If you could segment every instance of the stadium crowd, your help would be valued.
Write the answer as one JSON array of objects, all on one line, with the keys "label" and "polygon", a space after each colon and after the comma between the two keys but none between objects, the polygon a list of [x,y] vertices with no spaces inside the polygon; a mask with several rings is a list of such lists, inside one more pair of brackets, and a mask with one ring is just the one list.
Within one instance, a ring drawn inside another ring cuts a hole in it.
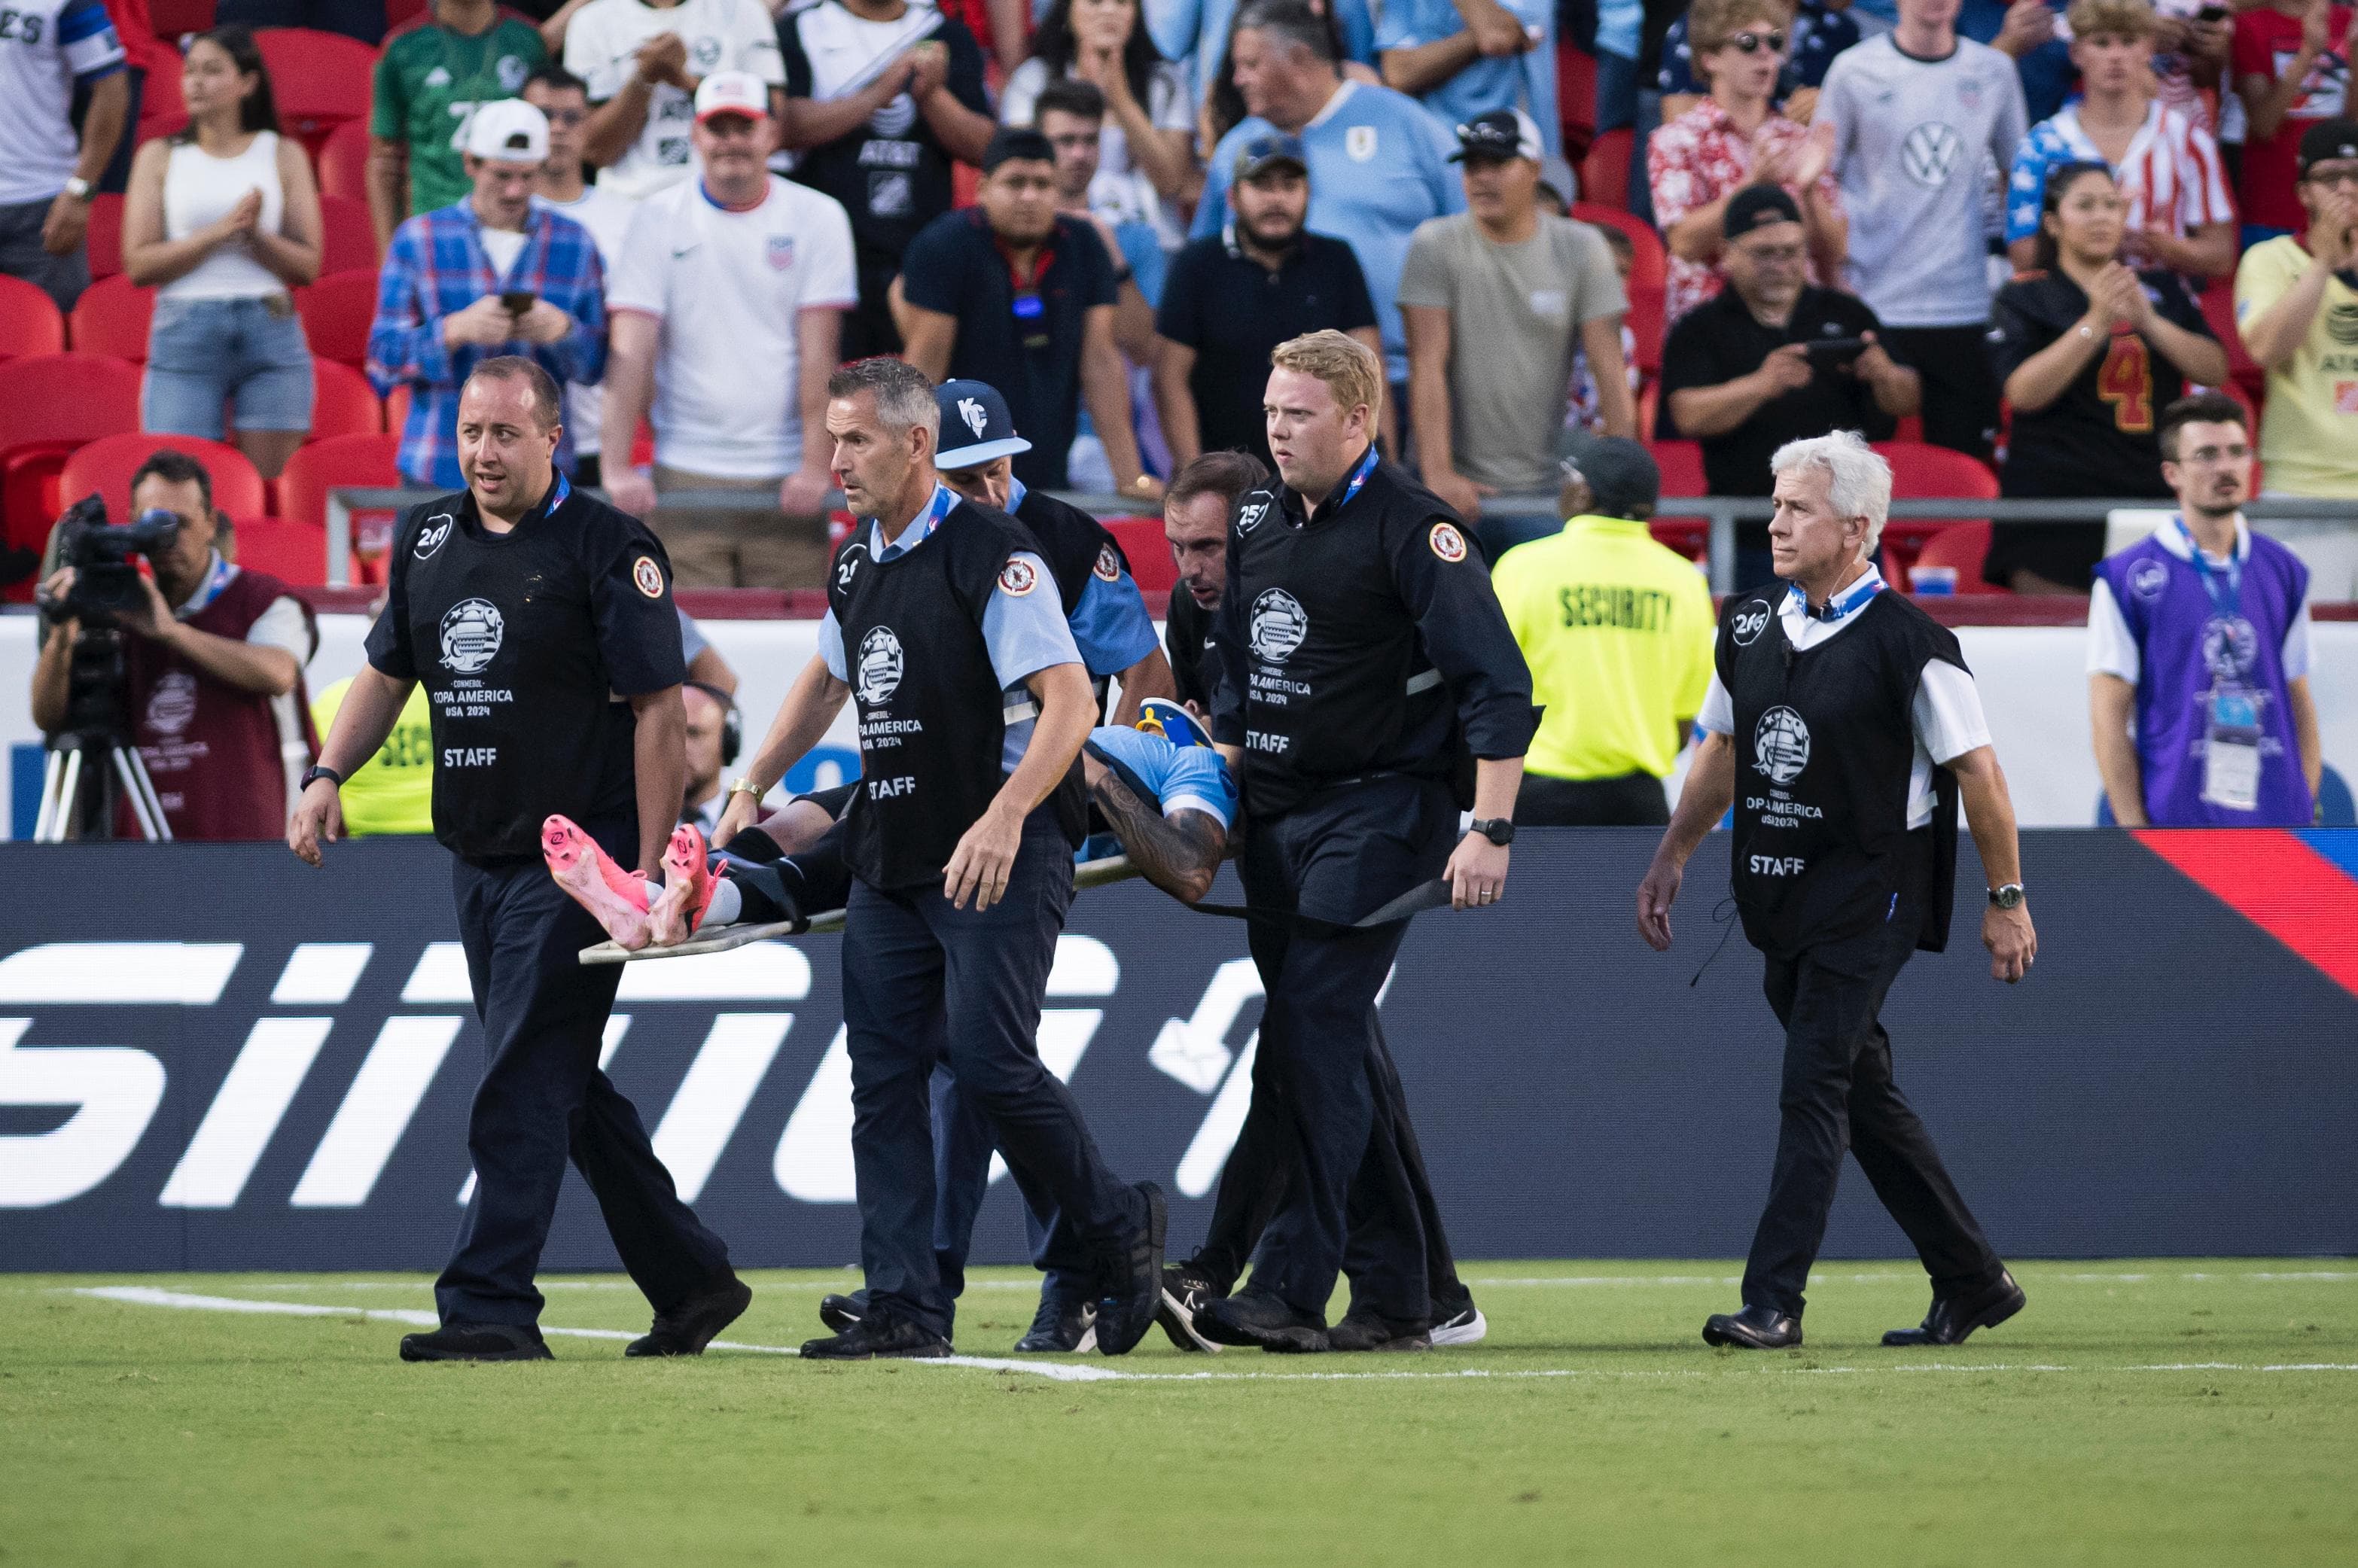
[{"label": "stadium crowd", "polygon": [[[49,399],[114,426],[0,432],[13,555],[39,550],[75,443],[137,432],[173,438],[223,496],[219,564],[297,583],[320,580],[325,490],[352,483],[459,489],[454,405],[476,363],[523,353],[567,387],[563,471],[648,520],[686,588],[816,586],[830,549],[825,381],[839,362],[876,353],[998,387],[1032,448],[1012,463],[1022,486],[1118,495],[1150,512],[1191,461],[1233,450],[1268,459],[1259,406],[1273,346],[1331,327],[1381,352],[1383,441],[1476,528],[1488,556],[1567,533],[1557,486],[1602,462],[1626,524],[1677,494],[1768,495],[1778,446],[1844,427],[1876,439],[1914,493],[2032,499],[2183,497],[2161,413],[2201,388],[2234,398],[2266,495],[2358,501],[2358,133],[2347,91],[2358,16],[2332,0],[1693,0],[1691,5],[1470,0],[531,0],[522,13],[482,0],[224,0],[200,16],[152,0],[34,0],[0,44],[0,418]],[[1927,550],[1920,589],[2090,594],[2114,676],[2135,683],[2101,524],[2004,524],[1885,543],[1894,582]],[[2307,601],[2358,599],[2358,522],[2262,522],[2300,569],[2280,638],[2289,677]],[[138,365],[127,418],[62,368],[109,356]],[[1693,718],[1682,676],[1651,741],[1593,765],[1659,776],[1669,723]],[[1765,524],[1738,530],[1738,587],[1769,578]],[[1581,435],[1639,440],[1651,479],[1580,442]]]}]

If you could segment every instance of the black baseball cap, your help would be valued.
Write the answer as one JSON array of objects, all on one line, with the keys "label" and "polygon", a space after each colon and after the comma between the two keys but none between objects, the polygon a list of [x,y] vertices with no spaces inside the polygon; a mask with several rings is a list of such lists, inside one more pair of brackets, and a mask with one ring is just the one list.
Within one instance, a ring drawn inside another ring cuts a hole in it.
[{"label": "black baseball cap", "polygon": [[1301,139],[1294,135],[1272,132],[1251,138],[1238,149],[1233,168],[1232,183],[1239,183],[1255,178],[1273,168],[1290,167],[1306,176],[1308,172],[1306,153]]},{"label": "black baseball cap", "polygon": [[1015,127],[1001,127],[992,135],[982,155],[979,166],[980,171],[987,176],[1006,161],[1013,159],[1032,160],[1053,163],[1055,159],[1054,146],[1044,134],[1034,129]]},{"label": "black baseball cap", "polygon": [[1656,461],[1643,445],[1628,438],[1595,436],[1581,429],[1565,429],[1557,438],[1555,452],[1566,479],[1578,478],[1589,489],[1591,512],[1597,515],[1634,520],[1650,517],[1659,502],[1661,477]]},{"label": "black baseball cap", "polygon": [[1459,147],[1446,161],[1460,162],[1471,158],[1504,160],[1520,157],[1539,161],[1544,155],[1537,124],[1518,109],[1506,108],[1488,112],[1455,127]]},{"label": "black baseball cap", "polygon": [[1757,228],[1779,222],[1799,222],[1802,220],[1797,204],[1782,189],[1773,186],[1753,185],[1745,187],[1727,200],[1723,216],[1723,239],[1732,242]]},{"label": "black baseball cap", "polygon": [[2328,161],[2358,160],[2358,120],[2345,119],[2321,121],[2304,133],[2298,146],[2297,163],[2299,176],[2305,178],[2315,165]]}]

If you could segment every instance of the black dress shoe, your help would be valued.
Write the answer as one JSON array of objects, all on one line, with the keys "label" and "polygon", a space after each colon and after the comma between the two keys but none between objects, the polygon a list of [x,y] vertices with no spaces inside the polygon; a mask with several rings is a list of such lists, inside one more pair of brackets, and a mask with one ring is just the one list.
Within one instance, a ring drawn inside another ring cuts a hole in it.
[{"label": "black dress shoe", "polygon": [[1018,1353],[1078,1353],[1096,1347],[1096,1311],[1093,1303],[1044,1293],[1031,1327],[1013,1348]]},{"label": "black dress shoe", "polygon": [[1185,1353],[1217,1353],[1223,1346],[1205,1336],[1195,1326],[1195,1315],[1222,1294],[1208,1276],[1190,1263],[1166,1266],[1163,1271],[1163,1299],[1155,1319],[1176,1347]]},{"label": "black dress shoe", "polygon": [[1133,1348],[1155,1322],[1162,1301],[1167,1215],[1164,1198],[1158,1184],[1142,1181],[1135,1186],[1145,1201],[1145,1222],[1131,1238],[1128,1245],[1109,1261],[1105,1295],[1098,1302],[1096,1325],[1097,1348],[1105,1355],[1122,1355]]},{"label": "black dress shoe", "polygon": [[1195,1315],[1195,1328],[1206,1337],[1220,1344],[1257,1347],[1279,1353],[1319,1353],[1331,1348],[1323,1316],[1298,1312],[1275,1296],[1249,1291],[1209,1303]]},{"label": "black dress shoe", "polygon": [[453,1321],[433,1331],[406,1335],[400,1340],[400,1359],[410,1362],[444,1361],[478,1361],[492,1362],[554,1359],[536,1326],[500,1325]]},{"label": "black dress shoe", "polygon": [[1703,1337],[1708,1345],[1756,1349],[1780,1349],[1801,1346],[1803,1338],[1800,1319],[1769,1307],[1752,1305],[1734,1314],[1714,1314],[1707,1319],[1703,1330]]},{"label": "black dress shoe", "polygon": [[882,1358],[940,1358],[953,1354],[950,1341],[889,1312],[871,1312],[849,1328],[831,1337],[806,1341],[799,1351],[804,1358],[853,1360]]},{"label": "black dress shoe", "polygon": [[1406,1352],[1430,1350],[1433,1345],[1426,1325],[1391,1320],[1376,1314],[1354,1309],[1327,1334],[1329,1349],[1338,1352]]},{"label": "black dress shoe", "polygon": [[655,1315],[650,1333],[628,1344],[624,1354],[630,1357],[699,1356],[717,1335],[743,1314],[752,1298],[749,1285],[732,1276],[725,1284],[686,1300],[670,1312]]},{"label": "black dress shoe", "polygon": [[1996,1283],[1970,1296],[1945,1298],[1936,1296],[1923,1323],[1917,1328],[1891,1330],[1883,1336],[1882,1344],[1887,1346],[1952,1346],[1963,1342],[1976,1328],[1993,1327],[2017,1314],[2027,1303],[2026,1293],[2004,1269]]},{"label": "black dress shoe", "polygon": [[823,1297],[818,1311],[823,1323],[831,1331],[841,1334],[857,1325],[868,1313],[868,1292],[863,1289],[847,1294],[828,1294]]}]

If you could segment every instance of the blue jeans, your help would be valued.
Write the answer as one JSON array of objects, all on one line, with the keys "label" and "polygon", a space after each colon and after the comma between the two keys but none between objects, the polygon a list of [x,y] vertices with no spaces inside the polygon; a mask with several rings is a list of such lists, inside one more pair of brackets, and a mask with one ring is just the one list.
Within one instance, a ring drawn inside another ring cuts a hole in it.
[{"label": "blue jeans", "polygon": [[237,430],[308,431],[315,392],[311,357],[301,323],[284,295],[232,298],[158,299],[153,316],[147,371],[143,388],[142,424],[146,431],[223,440],[224,404],[233,398]]}]

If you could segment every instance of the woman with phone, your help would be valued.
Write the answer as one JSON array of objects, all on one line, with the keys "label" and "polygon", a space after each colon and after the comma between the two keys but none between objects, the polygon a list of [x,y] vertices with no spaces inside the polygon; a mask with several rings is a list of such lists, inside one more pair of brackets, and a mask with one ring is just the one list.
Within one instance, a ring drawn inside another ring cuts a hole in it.
[{"label": "woman with phone", "polygon": [[136,154],[126,198],[123,239],[124,269],[135,284],[157,288],[141,413],[145,430],[223,440],[225,402],[234,406],[233,440],[265,478],[276,477],[309,431],[315,388],[310,352],[289,291],[316,279],[321,264],[322,219],[315,180],[299,144],[280,135],[269,76],[253,33],[230,24],[197,37],[182,62],[182,92],[191,120],[185,133],[145,144]]},{"label": "woman with phone", "polygon": [[[2050,170],[2046,180],[2036,259],[2041,267],[2002,288],[1994,306],[1991,338],[1996,370],[2014,414],[2000,491],[2009,498],[2169,497],[2156,431],[2159,410],[2180,396],[2189,384],[2220,386],[2228,375],[2228,362],[2181,276],[2164,267],[2137,272],[2123,261],[2126,204],[2105,164],[2082,161]],[[2104,546],[2104,524],[2099,523],[1996,524],[1983,573],[1986,582],[2028,593],[2086,593]]]}]

